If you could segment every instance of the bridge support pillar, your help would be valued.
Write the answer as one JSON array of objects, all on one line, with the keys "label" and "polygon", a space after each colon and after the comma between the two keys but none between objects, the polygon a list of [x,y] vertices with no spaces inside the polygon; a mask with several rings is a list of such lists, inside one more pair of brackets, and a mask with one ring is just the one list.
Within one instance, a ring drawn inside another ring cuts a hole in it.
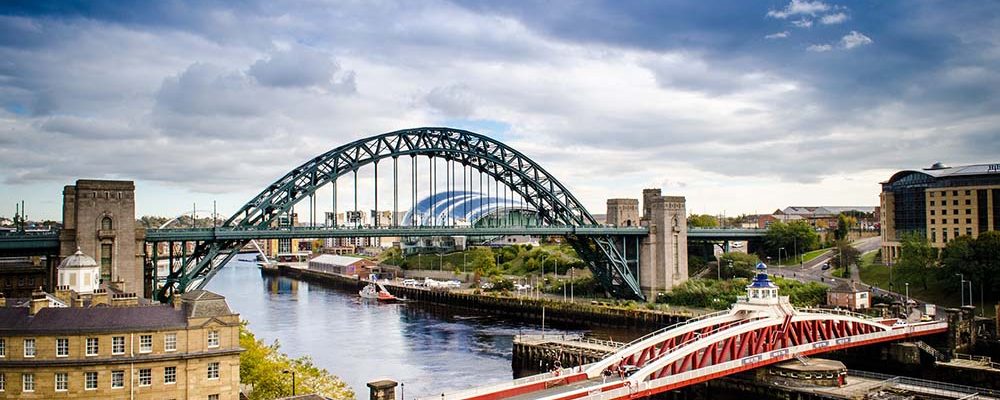
[{"label": "bridge support pillar", "polygon": [[64,258],[76,252],[77,248],[100,263],[103,283],[122,282],[122,291],[143,294],[144,281],[143,263],[144,230],[136,226],[134,195],[135,186],[132,181],[86,180],[77,180],[75,185],[65,186],[63,192],[63,228],[60,234],[60,258]]},{"label": "bridge support pillar", "polygon": [[649,229],[649,233],[640,246],[640,263],[639,268],[640,286],[648,301],[652,302],[656,300],[659,294],[667,291],[688,279],[687,241],[686,201],[684,196],[661,196],[661,189],[644,189],[643,194],[643,216],[639,223]]}]

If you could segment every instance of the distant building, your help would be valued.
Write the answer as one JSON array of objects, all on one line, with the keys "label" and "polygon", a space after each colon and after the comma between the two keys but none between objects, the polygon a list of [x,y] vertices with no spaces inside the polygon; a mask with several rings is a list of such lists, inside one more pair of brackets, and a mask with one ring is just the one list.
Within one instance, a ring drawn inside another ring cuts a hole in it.
[{"label": "distant building", "polygon": [[365,275],[364,267],[377,265],[376,262],[362,258],[327,254],[322,254],[308,261],[308,269],[328,273],[332,273],[350,276],[356,275],[360,276]]},{"label": "distant building", "polygon": [[880,196],[880,220],[883,262],[889,263],[898,258],[903,234],[915,234],[926,236],[933,247],[942,248],[951,240],[962,235],[974,237],[991,230],[997,230],[1000,214],[1000,164],[980,164],[952,167],[937,163],[930,167],[920,170],[903,170],[894,174],[886,181],[881,183],[882,189]]},{"label": "distant building", "polygon": [[757,219],[757,228],[762,229],[768,229],[774,222],[778,221],[786,223],[799,220],[805,220],[805,218],[800,215],[760,215]]},{"label": "distant building", "polygon": [[640,215],[638,210],[639,204],[638,199],[621,198],[607,199],[607,212],[604,224],[619,227],[626,227],[637,226],[640,219]]},{"label": "distant building", "polygon": [[827,291],[827,305],[854,310],[870,308],[871,306],[870,292],[866,289],[859,288],[854,282],[841,281],[836,285]]},{"label": "distant building", "polygon": [[99,288],[90,295],[82,295],[62,286],[53,295],[36,291],[29,300],[0,299],[0,397],[22,399],[109,398],[205,399],[236,400],[239,396],[239,356],[242,350],[239,346],[239,315],[231,312],[223,296],[201,290],[195,290],[178,297],[173,305],[149,305],[132,293],[111,293]]},{"label": "distant building", "polygon": [[776,211],[775,210],[774,215],[799,216],[815,228],[822,229],[835,229],[838,224],[838,216],[841,214],[854,214],[859,216],[858,221],[860,229],[873,229],[877,219],[875,212],[878,207],[868,206],[790,206]]}]

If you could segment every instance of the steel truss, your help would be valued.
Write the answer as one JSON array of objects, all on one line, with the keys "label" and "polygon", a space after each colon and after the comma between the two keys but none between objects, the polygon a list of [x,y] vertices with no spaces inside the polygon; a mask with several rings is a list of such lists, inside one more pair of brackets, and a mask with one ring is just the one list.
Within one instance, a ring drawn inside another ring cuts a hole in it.
[{"label": "steel truss", "polygon": [[[309,197],[312,208],[317,189],[349,173],[356,175],[358,169],[369,164],[377,165],[379,160],[392,159],[394,170],[400,156],[412,157],[423,156],[443,159],[483,173],[519,196],[536,210],[540,221],[548,225],[597,226],[597,221],[558,180],[525,155],[500,142],[476,133],[448,128],[418,128],[387,133],[349,143],[322,154],[294,169],[267,187],[221,225],[236,230],[263,230],[271,228],[279,216],[288,214],[294,205]],[[619,298],[644,299],[638,280],[638,251],[631,260],[625,255],[629,252],[624,240],[612,235],[577,235],[567,235],[567,240],[582,258],[607,291]],[[156,292],[157,299],[164,301],[173,295],[201,287],[247,243],[249,239],[199,241],[190,257],[186,257],[179,268],[172,268],[163,285]],[[398,201],[394,188],[394,204]]]}]

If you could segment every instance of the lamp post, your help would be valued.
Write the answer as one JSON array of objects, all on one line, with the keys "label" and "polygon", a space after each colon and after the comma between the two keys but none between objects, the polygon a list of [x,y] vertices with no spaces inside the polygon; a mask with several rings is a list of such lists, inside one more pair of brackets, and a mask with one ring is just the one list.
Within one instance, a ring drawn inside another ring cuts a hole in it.
[{"label": "lamp post", "polygon": [[575,270],[571,266],[570,271],[570,301],[573,302],[575,301],[574,296],[574,274]]},{"label": "lamp post", "polygon": [[964,275],[961,273],[957,273],[954,275],[960,276],[960,285],[961,305],[959,306],[963,306],[965,305],[964,294],[965,284]]},{"label": "lamp post", "polygon": [[783,247],[779,247],[778,258],[778,266],[780,267],[782,264],[782,258],[781,256],[782,252],[784,249]]},{"label": "lamp post", "polygon": [[907,281],[905,284],[905,297],[906,301],[905,302],[907,310],[909,309],[909,297],[908,290],[909,284]]},{"label": "lamp post", "polygon": [[292,377],[292,396],[296,396],[296,386],[295,371],[293,370],[283,370],[282,373],[284,374],[288,374],[290,373]]}]

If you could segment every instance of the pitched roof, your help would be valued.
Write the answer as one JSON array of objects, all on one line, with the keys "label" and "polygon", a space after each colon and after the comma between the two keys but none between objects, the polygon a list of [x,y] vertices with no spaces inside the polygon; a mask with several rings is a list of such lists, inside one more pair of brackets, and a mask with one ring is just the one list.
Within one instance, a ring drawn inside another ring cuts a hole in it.
[{"label": "pitched roof", "polygon": [[186,327],[187,319],[183,312],[167,305],[155,305],[151,306],[70,308],[61,308],[47,307],[40,310],[33,316],[29,315],[29,309],[24,307],[8,307],[0,308],[0,332],[16,332],[20,334],[36,332],[41,333],[76,332],[107,332],[133,330],[149,330]]}]

